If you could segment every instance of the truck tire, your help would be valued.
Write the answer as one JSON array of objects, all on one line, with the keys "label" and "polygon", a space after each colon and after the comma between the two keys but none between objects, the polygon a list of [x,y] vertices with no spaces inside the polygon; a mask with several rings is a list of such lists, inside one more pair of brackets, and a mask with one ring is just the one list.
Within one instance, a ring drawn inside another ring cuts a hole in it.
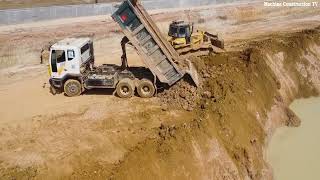
[{"label": "truck tire", "polygon": [[156,90],[154,85],[150,80],[146,79],[142,79],[139,83],[137,89],[137,91],[138,95],[142,98],[152,98],[154,95]]},{"label": "truck tire", "polygon": [[70,79],[68,80],[64,83],[64,90],[65,94],[69,97],[73,97],[81,95],[82,91],[82,87],[80,82],[78,80]]},{"label": "truck tire", "polygon": [[134,82],[131,80],[127,78],[123,79],[118,83],[118,84],[116,88],[116,92],[119,97],[122,98],[130,98],[134,95],[135,89]]}]

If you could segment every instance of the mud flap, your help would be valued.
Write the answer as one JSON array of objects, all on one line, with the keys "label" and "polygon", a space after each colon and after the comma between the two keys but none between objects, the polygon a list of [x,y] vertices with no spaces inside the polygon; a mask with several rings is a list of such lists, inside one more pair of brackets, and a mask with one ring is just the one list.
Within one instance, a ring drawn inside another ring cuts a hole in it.
[{"label": "mud flap", "polygon": [[56,95],[58,93],[56,89],[55,87],[54,89],[54,87],[50,85],[50,92],[52,95]]},{"label": "mud flap", "polygon": [[196,69],[190,60],[187,59],[186,62],[187,60],[189,68],[186,72],[186,74],[188,74],[189,75],[196,86],[196,87],[200,87],[199,86],[200,81],[199,83],[199,77],[198,73]]}]

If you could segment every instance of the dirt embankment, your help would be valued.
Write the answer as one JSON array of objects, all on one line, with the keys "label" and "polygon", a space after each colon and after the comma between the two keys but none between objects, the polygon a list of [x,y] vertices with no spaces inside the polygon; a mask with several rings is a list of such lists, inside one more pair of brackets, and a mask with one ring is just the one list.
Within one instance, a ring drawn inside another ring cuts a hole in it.
[{"label": "dirt embankment", "polygon": [[[224,179],[272,179],[271,171],[264,159],[264,148],[274,129],[282,125],[298,125],[299,121],[287,105],[296,98],[319,95],[320,89],[320,28],[291,34],[270,36],[241,46],[243,50],[213,55],[193,60],[201,76],[202,83],[200,88],[196,89],[184,82],[180,82],[170,89],[160,94],[158,98],[147,100],[138,99],[128,100],[110,99],[103,103],[98,103],[102,98],[83,96],[76,99],[57,98],[63,102],[93,101],[97,104],[90,104],[80,112],[73,114],[43,115],[35,116],[25,124],[21,123],[16,126],[1,127],[0,138],[0,179],[107,179]],[[164,104],[160,108],[158,100]]]},{"label": "dirt embankment", "polygon": [[146,140],[129,153],[124,158],[113,170],[112,179],[148,179],[152,178],[160,179],[164,177],[168,179],[272,179],[271,171],[264,159],[264,148],[274,129],[282,125],[298,126],[299,122],[293,112],[288,109],[288,104],[296,98],[315,96],[319,95],[320,89],[319,69],[320,65],[320,28],[282,36],[274,36],[266,38],[266,40],[250,43],[243,52],[230,52],[203,58],[195,61],[203,80],[201,89],[196,92],[186,89],[185,83],[180,83],[174,88],[165,93],[166,102],[168,106],[186,108],[190,94],[198,94],[198,98],[193,101],[197,103],[193,110],[194,116],[193,120],[174,123],[163,124],[158,129],[156,137]]},{"label": "dirt embankment", "polygon": [[[134,111],[127,113],[130,104],[124,106],[123,102],[114,103],[115,109],[103,114],[96,113],[105,106],[96,105],[78,114],[65,114],[50,117],[36,116],[32,119],[32,124],[26,126],[21,124],[15,128],[10,127],[2,128],[0,135],[1,140],[0,179],[24,178],[41,179],[45,177],[53,179],[61,178],[78,179],[104,179],[108,177],[115,179],[160,179],[164,177],[171,179],[272,179],[271,171],[264,159],[264,148],[274,129],[282,125],[299,126],[299,121],[293,113],[288,108],[288,104],[296,98],[319,95],[320,85],[319,73],[320,67],[320,28],[297,33],[279,36],[269,36],[262,40],[245,44],[243,51],[229,52],[193,60],[201,76],[202,84],[200,88],[196,89],[184,82],[180,82],[172,88],[160,94],[159,99],[164,105],[160,107],[149,106],[151,102],[139,102]],[[123,109],[120,113],[116,109]]]}]

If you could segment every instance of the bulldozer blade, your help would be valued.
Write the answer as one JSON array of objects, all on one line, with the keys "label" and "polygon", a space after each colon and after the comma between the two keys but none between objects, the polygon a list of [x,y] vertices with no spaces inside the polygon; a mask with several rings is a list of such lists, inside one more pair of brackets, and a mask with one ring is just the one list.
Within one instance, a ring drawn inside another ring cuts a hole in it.
[{"label": "bulldozer blade", "polygon": [[212,38],[218,38],[218,35],[216,34],[212,34],[206,31],[205,30],[204,34],[209,37]]},{"label": "bulldozer blade", "polygon": [[205,36],[208,36],[206,37],[210,40],[212,45],[222,49],[224,49],[224,41],[221,39],[219,39],[218,35],[212,34],[208,32],[204,32]]},{"label": "bulldozer blade", "polygon": [[199,78],[198,73],[196,69],[190,60],[187,59],[186,62],[187,60],[189,68],[186,72],[191,78],[196,87],[199,87],[200,81],[199,83]]},{"label": "bulldozer blade", "polygon": [[224,41],[219,39],[211,39],[211,44],[214,46],[219,48],[224,49]]}]

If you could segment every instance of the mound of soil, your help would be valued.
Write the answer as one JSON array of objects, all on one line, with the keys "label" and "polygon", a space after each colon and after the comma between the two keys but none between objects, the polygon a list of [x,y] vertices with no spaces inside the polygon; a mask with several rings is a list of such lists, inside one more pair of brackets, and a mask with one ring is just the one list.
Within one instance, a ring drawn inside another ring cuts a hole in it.
[{"label": "mound of soil", "polygon": [[[149,178],[162,176],[171,179],[251,179],[255,180],[273,178],[264,159],[264,147],[270,134],[269,128],[281,125],[295,126],[299,125],[299,120],[287,107],[292,100],[290,95],[285,95],[293,88],[299,91],[292,91],[292,97],[317,95],[315,88],[317,83],[311,79],[304,79],[302,74],[296,70],[296,65],[311,60],[291,57],[302,57],[305,53],[314,54],[316,50],[311,49],[319,39],[319,31],[305,32],[279,37],[272,37],[261,42],[254,42],[248,45],[246,50],[238,52],[228,52],[192,60],[201,76],[201,87],[196,90],[185,81],[179,82],[170,89],[158,95],[163,103],[172,108],[182,107],[186,110],[192,110],[194,120],[174,125],[170,124],[162,124],[158,131],[158,137],[148,140],[137,147],[113,170],[113,178],[117,179],[150,177]],[[284,118],[278,122],[271,118],[273,113],[277,113],[276,118]],[[296,88],[285,83],[290,80]],[[320,64],[313,63],[314,68],[319,68]],[[279,63],[275,67],[273,63]]]},{"label": "mound of soil", "polygon": [[200,90],[198,89],[187,81],[185,80],[181,80],[183,81],[180,81],[169,89],[164,91],[164,92],[158,94],[158,96],[163,104],[163,109],[166,110],[173,107],[176,108],[182,108],[185,110],[189,111],[193,111],[196,106],[199,99],[199,96]]}]

